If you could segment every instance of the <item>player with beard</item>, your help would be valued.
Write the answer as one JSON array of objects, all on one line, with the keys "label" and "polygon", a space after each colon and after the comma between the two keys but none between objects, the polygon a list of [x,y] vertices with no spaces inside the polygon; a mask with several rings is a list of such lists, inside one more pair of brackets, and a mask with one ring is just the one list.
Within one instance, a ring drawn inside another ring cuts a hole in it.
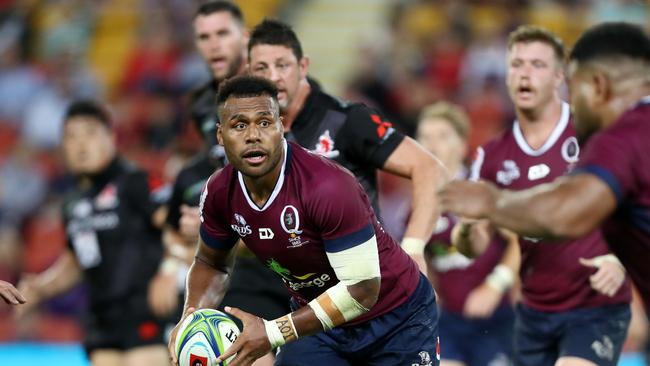
[{"label": "player with beard", "polygon": [[[192,119],[201,133],[205,143],[204,150],[192,159],[177,176],[168,206],[168,212],[163,237],[168,252],[151,291],[152,305],[158,314],[168,314],[178,308],[179,298],[173,290],[178,279],[182,288],[187,266],[193,261],[198,235],[199,223],[198,212],[199,196],[209,176],[226,163],[223,148],[216,143],[216,127],[218,123],[216,96],[219,85],[226,79],[245,72],[248,33],[244,26],[243,14],[237,5],[228,1],[211,1],[199,6],[193,23],[196,47],[212,74],[212,80],[192,94],[190,107]],[[288,298],[281,282],[273,276],[269,270],[255,259],[245,247],[240,245],[238,253],[237,270],[223,304],[238,307],[271,318],[288,312]]]},{"label": "player with beard", "polygon": [[[535,188],[517,192],[499,189],[485,182],[476,183],[454,182],[441,191],[441,198],[448,209],[464,216],[488,219],[496,225],[508,228],[523,235],[562,238],[579,238],[600,227],[607,242],[626,268],[644,301],[647,311],[650,307],[650,267],[647,260],[650,249],[650,155],[647,150],[650,136],[650,38],[640,27],[624,23],[603,23],[588,30],[578,39],[569,57],[568,78],[577,135],[586,148],[572,174]],[[552,249],[557,249],[562,244],[556,244]]]},{"label": "player with beard", "polygon": [[252,31],[248,47],[250,73],[273,81],[279,90],[278,98],[283,119],[285,135],[288,141],[294,141],[304,147],[333,160],[352,171],[367,192],[376,213],[381,218],[378,204],[377,169],[410,179],[413,194],[411,215],[402,244],[404,250],[414,258],[422,272],[427,273],[422,251],[431,234],[438,215],[435,188],[443,179],[444,169],[436,159],[412,139],[401,134],[378,112],[361,104],[342,101],[324,92],[315,83],[308,81],[309,58],[303,54],[300,42],[291,27],[278,21],[265,20]]},{"label": "player with beard", "polygon": [[[520,268],[500,267],[496,277],[508,282],[513,273],[519,272],[522,286],[522,303],[517,307],[514,337],[514,363],[518,365],[554,365],[558,366],[599,365],[616,365],[625,339],[630,317],[630,289],[625,280],[625,272],[615,256],[610,253],[604,240],[598,230],[593,230],[582,238],[553,244],[532,236],[522,236],[519,241],[521,252]],[[564,47],[560,39],[547,30],[532,26],[522,26],[510,34],[507,55],[507,86],[516,111],[517,119],[511,128],[478,150],[472,170],[472,178],[487,180],[503,188],[520,190],[546,183],[570,171],[578,161],[579,147],[571,120],[569,105],[560,99],[559,90],[563,82]]]},{"label": "player with beard", "polygon": [[[220,89],[218,98],[221,123],[218,128],[218,140],[225,148],[230,164],[211,176],[201,196],[201,238],[196,258],[188,274],[185,317],[197,308],[210,308],[218,305],[227,287],[232,265],[231,252],[237,240],[243,240],[259,260],[267,264],[283,281],[292,298],[293,311],[273,320],[264,319],[238,309],[226,307],[226,311],[242,320],[245,328],[232,346],[217,359],[217,363],[237,353],[230,366],[250,365],[253,361],[273,348],[280,347],[276,365],[437,365],[437,311],[433,290],[412,260],[384,230],[374,214],[367,196],[353,175],[341,166],[284,139],[276,89],[273,83],[263,78],[242,76],[229,79]],[[169,342],[170,352],[174,358],[174,345],[177,327]]]}]

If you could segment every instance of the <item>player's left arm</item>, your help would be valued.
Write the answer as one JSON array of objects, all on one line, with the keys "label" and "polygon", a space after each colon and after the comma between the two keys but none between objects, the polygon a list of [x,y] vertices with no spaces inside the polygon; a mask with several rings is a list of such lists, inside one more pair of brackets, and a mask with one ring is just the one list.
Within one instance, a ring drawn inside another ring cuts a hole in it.
[{"label": "player's left arm", "polygon": [[406,136],[384,163],[383,170],[395,175],[410,179],[412,191],[411,215],[407,225],[402,245],[403,249],[417,262],[420,269],[423,273],[427,273],[426,267],[423,255],[423,250],[432,233],[439,215],[438,205],[436,192],[447,179],[445,169],[439,161],[422,147],[414,140]]},{"label": "player's left arm", "polygon": [[521,191],[498,190],[493,184],[485,182],[452,182],[441,191],[441,202],[446,209],[463,216],[475,218],[487,218],[497,226],[507,228],[523,236],[544,237],[578,238],[596,229],[604,219],[614,212],[617,206],[617,197],[608,184],[596,175],[588,173],[581,173],[559,178],[552,182]]}]

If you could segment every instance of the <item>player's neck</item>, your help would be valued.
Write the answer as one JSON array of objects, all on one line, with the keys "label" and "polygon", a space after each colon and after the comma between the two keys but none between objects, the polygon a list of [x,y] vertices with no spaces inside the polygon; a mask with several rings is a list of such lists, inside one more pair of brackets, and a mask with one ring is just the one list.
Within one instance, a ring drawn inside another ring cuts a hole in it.
[{"label": "player's neck", "polygon": [[281,159],[271,171],[263,176],[257,178],[253,178],[243,175],[244,184],[253,202],[259,207],[263,207],[270,197],[278,183],[283,166],[285,163],[285,159],[284,146],[282,146]]},{"label": "player's neck", "polygon": [[650,86],[645,87],[629,88],[626,90],[622,90],[615,94],[616,96],[614,100],[609,104],[609,108],[605,108],[602,112],[602,117],[605,123],[605,126],[609,125],[617,120],[623,113],[632,108],[644,97],[650,95]]},{"label": "player's neck", "polygon": [[283,118],[283,122],[284,132],[287,133],[291,130],[291,126],[296,118],[302,110],[305,102],[311,91],[311,87],[308,82],[306,78],[300,81],[297,93],[292,102],[282,114]]},{"label": "player's neck", "polygon": [[548,104],[537,110],[521,110],[517,109],[516,113],[519,126],[526,141],[531,148],[535,150],[541,148],[548,139],[552,133],[560,119],[562,114],[562,101],[558,98],[554,98],[554,100]]}]

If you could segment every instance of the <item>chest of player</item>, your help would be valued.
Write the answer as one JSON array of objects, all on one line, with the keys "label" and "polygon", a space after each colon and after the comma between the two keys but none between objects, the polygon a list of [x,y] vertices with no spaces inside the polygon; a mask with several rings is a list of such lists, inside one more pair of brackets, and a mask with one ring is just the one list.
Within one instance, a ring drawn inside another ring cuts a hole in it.
[{"label": "chest of player", "polygon": [[504,188],[519,190],[529,188],[544,183],[551,182],[556,178],[570,172],[578,161],[579,148],[576,137],[568,136],[564,139],[559,141],[547,150],[533,153],[524,151],[516,145],[509,146],[496,153],[492,157],[486,156],[492,166],[490,170],[490,179],[498,185]]},{"label": "chest of player", "polygon": [[317,226],[307,213],[298,199],[290,199],[281,192],[271,205],[262,211],[254,208],[249,204],[234,208],[230,211],[228,220],[230,228],[263,263],[282,278],[289,287],[296,291],[309,287],[328,287],[337,281],[326,256],[321,236]]},{"label": "chest of player", "polygon": [[286,137],[288,141],[293,141],[314,152],[341,163],[343,162],[343,157],[337,143],[339,132],[346,121],[347,117],[346,113],[331,109],[325,109],[311,113],[310,118],[295,125],[292,130]]}]

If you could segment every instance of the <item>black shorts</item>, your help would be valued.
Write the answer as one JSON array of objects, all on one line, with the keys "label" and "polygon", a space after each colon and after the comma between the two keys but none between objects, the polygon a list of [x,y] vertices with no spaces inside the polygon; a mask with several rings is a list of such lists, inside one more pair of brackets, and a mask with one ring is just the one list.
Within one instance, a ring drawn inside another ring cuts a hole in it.
[{"label": "black shorts", "polygon": [[[274,273],[265,266],[256,258],[242,257],[238,257],[233,272],[230,282],[230,286],[219,308],[222,312],[225,306],[236,307],[247,312],[265,319],[269,320],[277,318],[290,312],[290,308],[289,304],[290,298],[288,292],[281,279]],[[240,321],[234,318],[241,330],[242,325]]]},{"label": "black shorts", "polygon": [[165,338],[165,329],[168,324],[167,319],[159,319],[151,313],[147,300],[146,290],[142,293],[132,296],[120,301],[89,311],[84,322],[86,334],[84,344],[84,348],[88,354],[99,349],[108,349],[122,351],[127,351],[137,347],[151,345],[166,345]]}]

